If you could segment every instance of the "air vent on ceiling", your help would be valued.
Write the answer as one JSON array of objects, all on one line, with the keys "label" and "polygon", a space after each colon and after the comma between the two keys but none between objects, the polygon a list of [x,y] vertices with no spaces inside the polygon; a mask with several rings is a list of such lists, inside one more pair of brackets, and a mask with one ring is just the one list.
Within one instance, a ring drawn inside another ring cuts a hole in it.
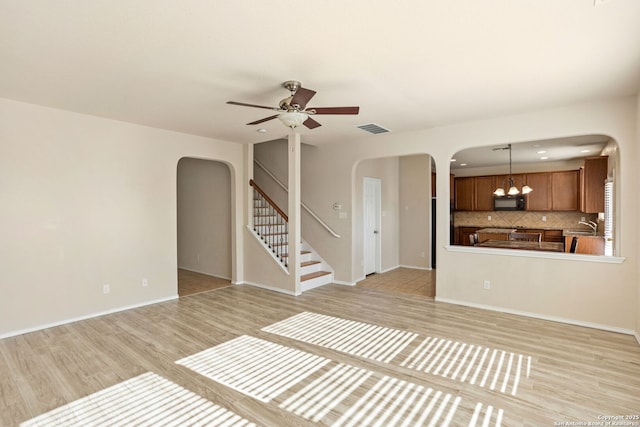
[{"label": "air vent on ceiling", "polygon": [[390,132],[390,130],[376,124],[372,123],[368,124],[367,124],[356,126],[359,128],[370,133],[375,134]]}]

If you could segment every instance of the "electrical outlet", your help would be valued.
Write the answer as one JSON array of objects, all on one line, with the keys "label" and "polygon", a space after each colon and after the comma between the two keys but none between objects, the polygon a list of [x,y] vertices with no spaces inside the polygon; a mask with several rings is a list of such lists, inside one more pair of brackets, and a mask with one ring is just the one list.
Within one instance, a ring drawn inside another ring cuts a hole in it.
[{"label": "electrical outlet", "polygon": [[108,284],[104,284],[103,287],[103,294],[109,294],[110,292],[110,285]]},{"label": "electrical outlet", "polygon": [[491,288],[490,281],[488,280],[484,280],[483,284],[483,288],[486,290],[489,290]]},{"label": "electrical outlet", "polygon": [[487,218],[488,221],[491,221],[492,219],[491,215],[488,215]]},{"label": "electrical outlet", "polygon": [[547,221],[547,216],[545,215],[542,216],[542,221],[545,222]]},{"label": "electrical outlet", "polygon": [[581,217],[581,221],[584,222],[586,221],[586,217]]},{"label": "electrical outlet", "polygon": [[143,278],[142,281],[142,285],[143,287],[147,287],[148,285],[148,280],[147,278]]}]

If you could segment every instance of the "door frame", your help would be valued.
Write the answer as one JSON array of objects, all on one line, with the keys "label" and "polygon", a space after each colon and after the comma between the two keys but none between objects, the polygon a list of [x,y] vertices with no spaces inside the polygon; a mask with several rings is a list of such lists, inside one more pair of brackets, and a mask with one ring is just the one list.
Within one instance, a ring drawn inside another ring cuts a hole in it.
[{"label": "door frame", "polygon": [[[381,236],[382,232],[381,227],[381,194],[382,180],[379,178],[363,177],[363,215],[362,219],[363,223],[363,275],[381,272]],[[367,236],[367,226],[368,222],[367,213],[367,186],[373,186],[373,192],[375,208],[374,212],[375,218],[373,218],[377,232],[373,249],[369,247]],[[367,272],[367,262],[369,250],[374,251],[374,272]]]}]

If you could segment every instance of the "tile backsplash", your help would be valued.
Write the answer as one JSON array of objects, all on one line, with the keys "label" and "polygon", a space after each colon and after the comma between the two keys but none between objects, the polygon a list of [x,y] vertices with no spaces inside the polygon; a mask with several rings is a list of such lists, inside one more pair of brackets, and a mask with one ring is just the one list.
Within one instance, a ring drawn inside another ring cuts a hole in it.
[{"label": "tile backsplash", "polygon": [[597,221],[597,214],[588,214],[577,211],[563,212],[556,211],[552,212],[516,211],[485,211],[480,212],[462,211],[458,212],[454,212],[454,226],[505,227],[553,229],[586,228],[586,227],[578,224],[584,217],[586,221]]}]

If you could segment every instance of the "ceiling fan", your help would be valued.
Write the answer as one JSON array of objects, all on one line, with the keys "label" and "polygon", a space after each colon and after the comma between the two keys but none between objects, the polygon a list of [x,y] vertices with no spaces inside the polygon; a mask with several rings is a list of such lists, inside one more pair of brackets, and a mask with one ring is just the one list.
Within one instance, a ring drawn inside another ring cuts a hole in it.
[{"label": "ceiling fan", "polygon": [[259,108],[277,111],[279,113],[253,122],[247,123],[247,125],[256,125],[277,118],[279,119],[288,127],[294,128],[298,126],[303,125],[309,129],[313,129],[322,125],[318,122],[309,116],[313,115],[344,114],[354,115],[359,113],[359,106],[343,107],[306,108],[307,104],[316,93],[315,91],[309,89],[303,88],[299,81],[290,80],[283,83],[282,86],[290,91],[291,95],[281,100],[278,107],[271,107],[232,101],[228,101],[227,104]]}]

